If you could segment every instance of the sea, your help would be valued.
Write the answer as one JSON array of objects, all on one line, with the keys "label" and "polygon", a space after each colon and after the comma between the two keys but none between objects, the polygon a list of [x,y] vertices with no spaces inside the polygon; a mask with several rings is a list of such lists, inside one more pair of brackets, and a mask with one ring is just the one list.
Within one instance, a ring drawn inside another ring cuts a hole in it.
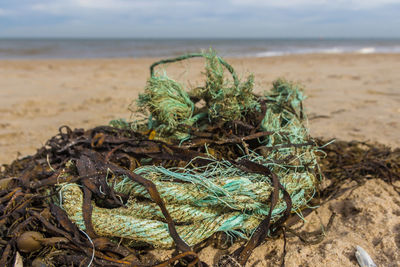
[{"label": "sea", "polygon": [[153,57],[170,57],[192,52],[198,52],[212,48],[222,56],[229,57],[268,57],[297,54],[311,54],[315,53],[330,54],[356,53],[360,54],[383,53],[400,53],[400,39],[330,39],[317,38],[313,39],[0,39],[0,59],[37,59],[60,58],[130,58]]}]

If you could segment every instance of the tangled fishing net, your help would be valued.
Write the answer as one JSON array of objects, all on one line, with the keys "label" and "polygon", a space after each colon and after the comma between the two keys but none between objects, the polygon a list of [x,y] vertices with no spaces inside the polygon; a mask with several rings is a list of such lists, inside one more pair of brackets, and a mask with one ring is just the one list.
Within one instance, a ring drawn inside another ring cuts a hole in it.
[{"label": "tangled fishing net", "polygon": [[[114,120],[107,126],[100,126],[86,131],[65,126],[34,155],[14,162],[3,169],[0,189],[1,218],[1,245],[4,249],[0,261],[0,266],[5,266],[22,252],[28,264],[45,264],[40,266],[62,266],[65,261],[73,265],[128,266],[205,265],[196,253],[206,241],[221,235],[229,245],[237,240],[245,241],[243,246],[220,259],[219,266],[245,265],[253,250],[269,236],[278,236],[288,219],[302,218],[302,211],[311,209],[309,203],[315,197],[322,199],[330,197],[345,179],[357,179],[366,172],[380,171],[389,183],[399,178],[399,151],[391,152],[385,148],[378,150],[382,159],[373,167],[371,158],[361,163],[354,159],[353,165],[359,164],[351,177],[336,167],[335,162],[326,162],[321,166],[330,169],[331,185],[323,190],[318,186],[323,174],[317,160],[328,147],[338,155],[332,144],[314,140],[309,136],[302,104],[304,97],[301,87],[282,79],[274,81],[272,89],[259,96],[253,92],[254,82],[253,75],[242,82],[231,66],[212,51],[155,62],[150,68],[151,74],[144,91],[138,98],[138,112],[148,115],[145,121]],[[201,56],[206,60],[205,83],[203,87],[189,88],[165,75],[155,72],[156,66],[188,59]],[[148,260],[138,252],[149,248],[176,248],[176,253],[167,261]],[[365,148],[350,147],[350,154]],[[226,69],[232,78],[226,78]]]}]

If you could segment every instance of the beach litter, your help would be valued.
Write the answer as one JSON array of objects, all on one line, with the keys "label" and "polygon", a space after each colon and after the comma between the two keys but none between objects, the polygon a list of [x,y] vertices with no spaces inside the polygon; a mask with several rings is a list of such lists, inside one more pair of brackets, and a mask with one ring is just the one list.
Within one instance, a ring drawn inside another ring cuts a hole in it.
[{"label": "beach litter", "polygon": [[[275,80],[270,90],[258,95],[253,92],[254,78],[251,74],[245,81],[240,80],[232,66],[211,50],[156,62],[150,68],[150,76],[143,94],[138,97],[136,118],[140,115],[145,119],[132,121],[114,120],[107,126],[99,126],[88,130],[60,127],[59,134],[51,138],[35,155],[26,157],[4,166],[0,174],[0,245],[2,249],[0,266],[8,266],[21,255],[27,266],[193,266],[207,266],[198,256],[199,251],[210,244],[226,247],[239,240],[242,244],[239,248],[224,255],[218,261],[218,266],[244,266],[255,248],[271,237],[285,236],[286,231],[292,233],[305,243],[317,243],[321,241],[334,220],[334,214],[324,231],[311,234],[298,233],[289,227],[307,215],[321,203],[336,197],[344,191],[339,189],[346,181],[355,180],[360,186],[366,178],[378,177],[395,186],[393,182],[400,179],[400,151],[381,146],[357,142],[330,142],[311,138],[306,127],[307,120],[302,103],[304,96],[301,86],[282,79]],[[190,89],[155,69],[160,65],[185,60],[197,57],[205,58],[205,85]],[[149,255],[148,251],[155,249],[175,249],[169,259],[162,261]],[[331,182],[325,187],[319,183],[325,178]],[[284,266],[285,252],[280,261]]]},{"label": "beach litter", "polygon": [[377,266],[373,261],[369,254],[361,247],[357,245],[355,255],[360,266],[361,267],[377,267]]}]

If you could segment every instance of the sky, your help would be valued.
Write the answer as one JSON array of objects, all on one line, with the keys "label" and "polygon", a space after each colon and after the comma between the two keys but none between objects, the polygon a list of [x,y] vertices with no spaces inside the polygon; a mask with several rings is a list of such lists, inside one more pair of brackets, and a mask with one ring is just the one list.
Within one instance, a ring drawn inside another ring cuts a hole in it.
[{"label": "sky", "polygon": [[337,37],[352,38],[400,38],[400,0],[237,0],[0,0],[0,37],[40,37],[111,38],[303,38],[333,38]]}]

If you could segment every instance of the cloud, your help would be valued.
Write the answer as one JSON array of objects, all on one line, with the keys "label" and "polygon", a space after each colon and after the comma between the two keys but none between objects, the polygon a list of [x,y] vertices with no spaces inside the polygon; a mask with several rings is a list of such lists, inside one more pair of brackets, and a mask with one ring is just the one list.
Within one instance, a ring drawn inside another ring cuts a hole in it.
[{"label": "cloud", "polygon": [[329,0],[287,0],[283,1],[271,0],[232,0],[232,3],[236,5],[247,6],[272,7],[285,8],[289,9],[302,8],[309,8],[322,6],[326,7],[342,9],[351,9],[370,8],[374,8],[392,4],[400,4],[400,0]]},{"label": "cloud", "polygon": [[9,10],[0,8],[0,16],[7,16],[13,13]]},{"label": "cloud", "polygon": [[151,1],[139,0],[135,1],[121,0],[52,0],[54,1],[46,0],[29,6],[33,11],[37,11],[55,13],[68,13],[72,11],[78,12],[87,11],[98,11],[105,10],[110,12],[114,12],[116,11],[124,13],[139,11],[144,11],[149,14],[153,10],[158,10],[162,12],[163,8],[171,9],[172,8],[176,9],[179,8],[188,8],[203,4],[198,1],[189,1],[181,0],[169,1],[155,0]]},{"label": "cloud", "polygon": [[104,9],[109,10],[120,10],[133,9],[140,8],[153,5],[151,2],[147,3],[140,1],[131,2],[120,0],[67,0],[63,1],[57,0],[52,1],[40,1],[40,3],[33,4],[31,7],[32,10],[45,11],[54,13],[69,12],[72,10],[78,11],[84,9],[100,10]]},{"label": "cloud", "polygon": [[271,0],[114,0],[1,0],[2,4],[0,12],[2,30],[0,36],[63,36],[96,37],[103,36],[118,37],[224,37],[323,36],[341,35],[352,36],[361,35],[370,36],[396,33],[400,35],[395,26],[400,24],[400,0],[289,0],[283,1]]},{"label": "cloud", "polygon": [[33,12],[38,11],[43,13],[60,14],[78,14],[85,11],[90,10],[109,10],[109,11],[125,9],[127,8],[131,9],[132,5],[123,1],[118,1],[100,0],[96,1],[90,0],[70,0],[60,1],[54,0],[56,1],[41,1],[38,3],[30,5],[30,8]]}]

